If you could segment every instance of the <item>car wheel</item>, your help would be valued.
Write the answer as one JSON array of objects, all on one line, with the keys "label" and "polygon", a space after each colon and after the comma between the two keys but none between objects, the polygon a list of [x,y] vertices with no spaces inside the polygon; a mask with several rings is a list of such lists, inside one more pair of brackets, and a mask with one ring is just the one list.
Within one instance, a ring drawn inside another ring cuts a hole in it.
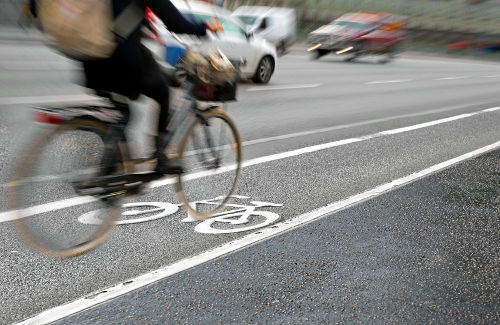
[{"label": "car wheel", "polygon": [[347,62],[352,62],[361,56],[360,55],[360,54],[356,52],[356,53],[353,54],[348,56],[345,60]]},{"label": "car wheel", "polygon": [[277,47],[277,50],[278,54],[282,56],[282,55],[286,54],[286,50],[287,52],[285,41],[281,41]]},{"label": "car wheel", "polygon": [[391,54],[384,54],[386,55],[382,57],[382,58],[378,60],[378,63],[383,64],[389,63],[392,59],[393,58]]},{"label": "car wheel", "polygon": [[270,56],[264,56],[259,63],[255,74],[253,78],[253,82],[263,84],[268,83],[274,71],[274,61],[272,57]]},{"label": "car wheel", "polygon": [[316,60],[329,53],[331,51],[326,50],[323,50],[319,49],[319,50],[314,51],[312,58],[312,59]]}]

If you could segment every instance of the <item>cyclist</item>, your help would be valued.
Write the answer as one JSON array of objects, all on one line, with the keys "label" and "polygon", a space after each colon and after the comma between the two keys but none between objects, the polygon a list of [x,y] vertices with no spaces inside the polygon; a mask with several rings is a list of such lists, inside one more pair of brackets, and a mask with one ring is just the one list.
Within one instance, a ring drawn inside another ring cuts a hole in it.
[{"label": "cyclist", "polygon": [[[152,159],[157,159],[156,171],[164,174],[181,172],[181,164],[175,159],[167,159],[163,152],[166,145],[165,141],[169,117],[169,95],[168,82],[149,50],[141,44],[141,26],[146,23],[144,19],[135,29],[126,40],[121,42],[109,58],[83,62],[85,85],[89,88],[96,90],[98,94],[113,92],[132,99],[136,99],[142,94],[152,99],[158,103],[160,110],[157,128],[157,135],[154,140],[155,148]],[[201,36],[205,35],[207,29],[213,32],[217,32],[223,28],[217,19],[211,19],[204,23],[191,22],[184,17],[169,0],[112,0],[113,12],[115,18],[134,1],[142,6],[150,8],[164,23],[170,31]],[[124,115],[124,126],[128,121],[128,104],[116,102],[117,108],[121,110]],[[36,0],[30,0],[30,7],[33,15],[36,16]]]}]

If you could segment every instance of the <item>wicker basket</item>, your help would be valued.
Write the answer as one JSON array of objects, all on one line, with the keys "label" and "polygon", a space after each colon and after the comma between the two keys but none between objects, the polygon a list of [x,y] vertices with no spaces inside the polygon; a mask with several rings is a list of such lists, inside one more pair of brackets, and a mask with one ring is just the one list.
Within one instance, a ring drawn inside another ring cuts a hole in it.
[{"label": "wicker basket", "polygon": [[184,65],[189,79],[194,85],[192,95],[197,99],[203,101],[219,101],[223,102],[236,100],[236,93],[238,77],[238,71],[230,61],[219,51],[205,56],[189,50],[183,58]]}]

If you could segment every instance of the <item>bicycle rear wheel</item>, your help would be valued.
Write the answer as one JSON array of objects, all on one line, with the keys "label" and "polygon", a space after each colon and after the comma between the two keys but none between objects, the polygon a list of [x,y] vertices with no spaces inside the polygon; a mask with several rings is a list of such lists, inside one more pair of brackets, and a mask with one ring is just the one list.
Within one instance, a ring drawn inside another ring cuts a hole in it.
[{"label": "bicycle rear wheel", "polygon": [[[223,210],[225,206],[230,200],[236,189],[240,175],[242,154],[240,137],[237,128],[226,112],[219,108],[213,108],[203,113],[189,128],[181,142],[178,153],[183,165],[183,173],[177,176],[177,181],[175,185],[177,194],[180,201],[188,211],[190,215],[198,219],[205,219]],[[216,198],[209,204],[202,204],[198,201]]]},{"label": "bicycle rear wheel", "polygon": [[[8,189],[9,209],[13,210],[16,225],[23,236],[36,248],[49,255],[57,257],[69,257],[78,255],[90,250],[105,239],[119,213],[118,201],[112,198],[101,199],[91,196],[77,196],[76,189],[78,183],[90,179],[103,173],[102,161],[105,147],[102,139],[107,129],[106,125],[98,122],[81,119],[76,119],[41,133],[29,144],[20,157]],[[94,225],[79,223],[78,219],[82,214],[93,213],[101,222]],[[113,167],[117,173],[123,170],[122,162]],[[121,155],[120,148],[116,146],[117,153]]]}]

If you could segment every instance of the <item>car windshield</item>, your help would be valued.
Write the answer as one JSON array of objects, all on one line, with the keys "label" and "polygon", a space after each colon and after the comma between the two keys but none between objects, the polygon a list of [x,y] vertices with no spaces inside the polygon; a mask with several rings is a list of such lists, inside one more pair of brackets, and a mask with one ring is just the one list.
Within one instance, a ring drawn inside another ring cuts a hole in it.
[{"label": "car windshield", "polygon": [[[231,20],[227,19],[223,17],[216,17],[220,20],[225,34],[233,35],[237,35],[239,37],[245,37],[245,33],[240,27],[240,26],[235,23]],[[194,21],[201,23],[213,18],[215,17],[205,14],[195,13],[191,13],[183,12],[183,15],[187,17],[189,20]]]},{"label": "car windshield", "polygon": [[245,25],[252,26],[255,22],[257,18],[258,17],[252,16],[237,16]]},{"label": "car windshield", "polygon": [[352,21],[333,21],[329,24],[335,26],[339,26],[352,29],[365,29],[369,27],[369,24],[365,23],[356,22]]}]

